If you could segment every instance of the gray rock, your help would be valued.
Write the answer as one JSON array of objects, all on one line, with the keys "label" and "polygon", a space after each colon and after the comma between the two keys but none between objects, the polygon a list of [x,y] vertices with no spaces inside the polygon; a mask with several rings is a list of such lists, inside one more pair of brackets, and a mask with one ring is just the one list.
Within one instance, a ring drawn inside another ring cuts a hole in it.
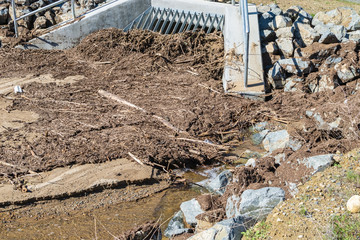
[{"label": "gray rock", "polygon": [[1,6],[0,7],[0,25],[6,24],[8,23],[9,13],[8,7],[5,5]]},{"label": "gray rock", "polygon": [[359,76],[359,70],[357,69],[352,65],[349,62],[345,63],[339,62],[341,63],[336,64],[334,68],[336,71],[338,77],[344,84],[353,80],[357,77]]},{"label": "gray rock", "polygon": [[190,240],[234,240],[241,239],[242,235],[242,232],[246,232],[245,231],[256,223],[255,221],[242,216],[240,216],[233,218],[224,220],[214,225],[213,227],[199,233],[187,239]]},{"label": "gray rock", "polygon": [[252,158],[251,158],[246,162],[245,166],[248,167],[255,167],[256,165],[256,159]]},{"label": "gray rock", "polygon": [[300,6],[290,6],[292,7],[288,8],[284,14],[285,16],[290,17],[294,22],[297,19],[300,11],[304,9]]},{"label": "gray rock", "polygon": [[271,9],[269,5],[259,5],[261,6],[257,6],[257,11],[262,14],[266,12],[272,11],[271,10]]},{"label": "gray rock", "polygon": [[302,147],[302,145],[301,141],[298,140],[291,137],[290,138],[288,145],[293,151],[297,151],[298,150]]},{"label": "gray rock", "polygon": [[270,12],[265,12],[267,13],[264,13],[260,16],[259,21],[259,26],[260,30],[268,29],[272,29],[273,20],[275,16],[274,14]]},{"label": "gray rock", "polygon": [[200,205],[196,199],[195,198],[188,201],[181,203],[180,208],[183,213],[185,217],[185,221],[191,226],[196,226],[197,223],[196,216],[205,212],[202,210]]},{"label": "gray rock", "polygon": [[[32,17],[26,17],[25,19],[17,21],[19,25],[23,25],[27,28],[29,29],[31,28],[34,21],[34,16],[30,16]],[[16,7],[16,16],[20,16],[31,12],[32,10],[30,8],[26,7]],[[14,19],[13,12],[11,4],[9,7],[9,11],[10,19],[12,20]]]},{"label": "gray rock", "polygon": [[279,49],[276,43],[275,42],[271,42],[267,44],[266,44],[265,48],[265,52],[266,52],[270,54],[275,55],[279,54]]},{"label": "gray rock", "polygon": [[314,17],[312,21],[312,25],[325,24],[341,25],[343,26],[349,31],[359,30],[360,28],[360,17],[357,13],[356,11],[351,8],[347,7],[339,7],[339,8],[326,12],[318,12]]},{"label": "gray rock", "polygon": [[286,72],[300,76],[304,74],[308,74],[314,70],[314,66],[311,61],[306,61],[299,58],[287,58],[289,59],[284,59],[278,60],[278,63]]},{"label": "gray rock", "polygon": [[286,73],[282,67],[276,62],[273,67],[269,70],[268,75],[268,80],[271,85],[276,89],[280,89],[284,86],[286,78]]},{"label": "gray rock", "polygon": [[239,207],[240,216],[245,216],[249,218],[256,219],[260,221],[266,218],[266,217],[272,210],[276,206],[285,199],[285,193],[283,189],[275,187],[267,187],[256,190],[249,189],[243,192],[241,196],[241,201]]},{"label": "gray rock", "polygon": [[335,35],[339,41],[340,42],[344,39],[347,34],[347,31],[345,27],[341,25],[335,25],[330,27],[330,31],[334,34],[335,34]]},{"label": "gray rock", "polygon": [[319,43],[328,44],[332,43],[336,43],[340,42],[338,38],[337,38],[335,34],[329,31],[325,33],[324,33],[319,40]]},{"label": "gray rock", "polygon": [[309,117],[313,117],[314,119],[317,123],[317,128],[323,130],[336,130],[339,126],[341,122],[342,119],[339,116],[337,119],[330,123],[325,122],[322,118],[322,116],[318,113],[311,111],[306,111],[306,115]]},{"label": "gray rock", "polygon": [[301,47],[305,47],[310,45],[314,42],[317,42],[320,38],[320,34],[309,25],[308,24],[296,23],[295,25],[294,23],[295,30],[294,35],[296,36],[294,37],[298,39],[298,42]]},{"label": "gray rock", "polygon": [[226,206],[225,209],[227,218],[233,218],[233,217],[241,215],[240,210],[240,203],[241,199],[240,196],[232,195],[227,200]]},{"label": "gray rock", "polygon": [[41,17],[37,17],[34,23],[34,29],[42,29],[46,28],[48,24],[47,23],[48,21],[45,16],[39,16]]},{"label": "gray rock", "polygon": [[292,27],[283,27],[285,28],[281,28],[277,30],[276,31],[276,37],[279,38],[283,38],[292,39],[294,35],[294,30],[296,30]]},{"label": "gray rock", "polygon": [[286,58],[291,57],[293,56],[294,48],[293,44],[292,39],[280,38],[281,39],[277,39],[276,42],[279,48],[283,54]]},{"label": "gray rock", "polygon": [[276,16],[273,20],[273,26],[274,30],[281,28],[290,27],[292,24],[292,22],[290,18],[280,15]]},{"label": "gray rock", "polygon": [[216,177],[208,183],[208,188],[217,193],[222,195],[225,191],[227,184],[231,181],[232,177],[232,173],[228,170],[226,170],[222,172]]},{"label": "gray rock", "polygon": [[314,156],[302,159],[302,160],[299,161],[308,167],[308,168],[312,168],[314,169],[312,173],[313,174],[315,174],[317,172],[325,170],[325,169],[333,164],[334,160],[333,158],[334,154],[325,154],[327,155],[322,155]]},{"label": "gray rock", "polygon": [[360,42],[360,30],[356,30],[358,31],[349,32],[348,35],[348,39],[352,41],[359,42]]},{"label": "gray rock", "polygon": [[264,130],[258,133],[254,133],[256,134],[251,135],[251,139],[254,145],[258,145],[261,144],[261,143],[266,136],[269,132],[269,130]]},{"label": "gray rock", "polygon": [[286,182],[287,187],[288,186],[290,194],[294,197],[299,191],[297,187],[296,183],[288,182]]},{"label": "gray rock", "polygon": [[290,136],[286,130],[279,130],[281,131],[272,132],[268,133],[264,139],[263,141],[263,145],[266,150],[270,152],[272,152],[278,149],[286,148],[288,145],[290,138]]},{"label": "gray rock", "polygon": [[182,212],[180,211],[178,211],[173,217],[170,221],[167,227],[164,232],[164,235],[169,238],[173,237],[174,236],[179,235],[183,233],[189,232],[189,228],[185,228],[184,221],[184,217]]},{"label": "gray rock", "polygon": [[277,4],[273,3],[271,4],[269,4],[269,6],[271,9],[271,11],[269,11],[275,15],[275,16],[280,15],[283,13],[281,9]]},{"label": "gray rock", "polygon": [[298,84],[298,83],[303,81],[303,79],[299,78],[287,78],[286,81],[286,83],[284,87],[284,91],[287,92],[296,92],[301,90],[296,87]]},{"label": "gray rock", "polygon": [[250,127],[250,131],[255,132],[253,131],[257,131],[257,132],[265,130],[269,123],[266,121],[264,122],[260,122],[255,124],[254,126]]},{"label": "gray rock", "polygon": [[324,65],[325,63],[326,67],[331,67],[336,64],[340,63],[342,61],[342,57],[338,56],[330,56],[325,60]]},{"label": "gray rock", "polygon": [[260,37],[262,42],[270,42],[275,41],[276,37],[276,33],[271,29],[262,29],[264,30],[260,30]]},{"label": "gray rock", "polygon": [[276,164],[281,165],[282,162],[285,161],[285,154],[283,153],[281,153],[279,154],[275,156],[274,155],[275,161]]}]

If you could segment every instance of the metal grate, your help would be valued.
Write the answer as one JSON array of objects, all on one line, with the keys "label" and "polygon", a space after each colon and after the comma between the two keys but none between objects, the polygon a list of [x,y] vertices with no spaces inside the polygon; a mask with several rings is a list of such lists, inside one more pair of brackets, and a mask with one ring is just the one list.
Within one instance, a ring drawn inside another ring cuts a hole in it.
[{"label": "metal grate", "polygon": [[212,14],[207,14],[196,12],[188,12],[170,9],[150,7],[127,26],[123,31],[128,31],[132,29],[139,29],[148,30],[165,34],[170,34],[179,33],[183,32],[188,31],[204,30],[207,34],[216,31],[222,31],[224,23],[224,15]]}]

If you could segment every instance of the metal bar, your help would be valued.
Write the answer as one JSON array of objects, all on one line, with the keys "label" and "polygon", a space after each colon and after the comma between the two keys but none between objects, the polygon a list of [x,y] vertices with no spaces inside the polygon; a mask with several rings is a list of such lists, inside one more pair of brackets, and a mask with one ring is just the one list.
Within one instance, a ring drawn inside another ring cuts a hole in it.
[{"label": "metal bar", "polygon": [[18,18],[16,18],[17,21],[25,18],[36,14],[37,13],[48,9],[58,5],[64,2],[69,1],[67,0],[60,0],[56,2],[55,2],[38,9],[31,12],[23,15]]},{"label": "metal bar", "polygon": [[74,20],[76,18],[75,7],[75,0],[71,0],[71,7],[72,13]]},{"label": "metal bar", "polygon": [[232,0],[232,5],[235,5],[235,0]]},{"label": "metal bar", "polygon": [[160,16],[161,17],[157,20],[159,21],[157,22],[153,31],[157,32],[157,31],[159,27],[166,12],[166,10],[165,8]]},{"label": "metal bar", "polygon": [[213,27],[216,19],[218,22],[218,19],[216,15],[212,18],[214,19],[212,20],[209,28],[208,29],[207,33],[211,33],[211,30]]},{"label": "metal bar", "polygon": [[142,28],[143,31],[146,27],[148,23],[151,18],[152,14],[155,13],[155,9],[151,7],[151,9]]},{"label": "metal bar", "polygon": [[165,20],[161,29],[160,28],[160,33],[163,33],[165,29],[166,25],[166,24],[169,20],[170,16],[174,15],[173,14],[173,11],[169,8],[168,10],[169,12]]},{"label": "metal bar", "polygon": [[216,28],[217,31],[222,30],[222,23],[224,19],[224,15],[222,15],[220,19]]},{"label": "metal bar", "polygon": [[197,22],[194,27],[193,32],[195,32],[199,25],[201,21],[202,18],[204,24],[205,20],[203,13],[201,13]]},{"label": "metal bar", "polygon": [[202,29],[203,31],[206,27],[207,23],[210,18],[210,14],[207,14],[207,17],[202,27]]},{"label": "metal bar", "polygon": [[[179,14],[178,10],[176,10],[172,20],[171,21],[168,26],[165,32],[165,34],[168,34],[171,29],[172,24],[173,25],[177,15],[179,15]],[[180,21],[180,18],[179,19]]]},{"label": "metal bar", "polygon": [[185,13],[186,12],[182,11],[180,17],[179,15],[179,19],[174,28],[172,32],[172,34],[176,32],[176,29],[178,29],[178,27],[180,24],[182,17],[186,18],[185,17]]},{"label": "metal bar", "polygon": [[157,16],[161,10],[160,9],[159,7],[158,9],[154,15],[154,17],[147,29],[147,30],[151,30],[152,26],[154,25],[157,18]]},{"label": "metal bar", "polygon": [[186,30],[187,31],[189,31],[191,29],[191,25],[192,26],[195,19],[196,18],[197,20],[197,13],[195,12],[192,18],[191,19],[191,20]]},{"label": "metal bar", "polygon": [[13,0],[11,1],[13,13],[14,19],[14,29],[16,38],[18,38],[18,28],[16,14],[15,4],[15,0]]},{"label": "metal bar", "polygon": [[243,26],[243,30],[244,36],[243,34],[244,40],[244,53],[243,57],[244,63],[244,85],[246,89],[248,86],[248,72],[249,52],[249,35],[250,31],[249,24],[248,7],[248,3],[247,0],[241,0],[241,4],[240,5],[242,9],[241,14],[242,12]]},{"label": "metal bar", "polygon": [[184,29],[187,23],[187,21],[189,17],[190,15],[191,17],[191,14],[189,10],[188,14],[187,14],[185,19],[182,25],[181,26],[180,30],[179,31],[180,34]]},{"label": "metal bar", "polygon": [[141,16],[141,17],[138,23],[136,28],[139,29],[140,29],[142,23],[146,15],[150,10],[151,12],[151,7],[149,7]]}]

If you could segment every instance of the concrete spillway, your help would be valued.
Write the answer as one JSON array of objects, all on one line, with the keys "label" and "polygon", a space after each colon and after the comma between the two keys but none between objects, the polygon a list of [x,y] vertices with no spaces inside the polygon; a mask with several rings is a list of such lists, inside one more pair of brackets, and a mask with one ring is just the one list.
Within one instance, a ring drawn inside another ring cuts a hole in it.
[{"label": "concrete spillway", "polygon": [[[181,22],[180,24],[185,26],[181,30],[193,30],[201,29],[211,32],[216,30],[224,32],[225,62],[223,80],[224,91],[230,93],[237,93],[245,95],[257,96],[264,94],[264,81],[258,20],[256,6],[249,4],[249,19],[250,25],[248,87],[245,88],[243,79],[244,75],[244,70],[242,58],[244,52],[243,41],[243,26],[238,6],[200,0],[118,0],[105,5],[85,14],[74,20],[60,24],[49,30],[49,32],[37,38],[30,40],[28,44],[22,47],[26,49],[65,49],[70,48],[76,45],[86,36],[95,31],[111,27],[128,30],[137,27],[152,30],[160,30],[157,32],[166,33],[167,29],[171,33],[175,33],[182,28],[180,27],[174,30],[176,23]],[[148,27],[147,19],[154,19],[153,28]],[[180,16],[183,11],[184,15]]]}]

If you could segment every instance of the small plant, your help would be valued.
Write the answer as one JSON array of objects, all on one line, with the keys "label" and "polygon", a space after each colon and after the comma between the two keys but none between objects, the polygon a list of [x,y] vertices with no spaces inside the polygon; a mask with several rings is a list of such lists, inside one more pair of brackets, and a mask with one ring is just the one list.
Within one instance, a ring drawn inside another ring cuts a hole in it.
[{"label": "small plant", "polygon": [[270,225],[264,221],[259,222],[261,223],[256,224],[253,228],[249,229],[245,232],[242,232],[243,236],[243,239],[250,240],[265,240],[270,239],[268,230],[269,232]]},{"label": "small plant", "polygon": [[353,182],[357,184],[360,184],[360,175],[352,171],[348,171],[346,175],[346,177],[348,181]]},{"label": "small plant", "polygon": [[305,206],[301,206],[300,211],[299,210],[300,215],[305,216],[309,213],[308,212]]},{"label": "small plant", "polygon": [[332,237],[333,239],[354,240],[358,240],[360,235],[360,219],[348,213],[340,216],[334,216],[331,222],[332,226]]}]

